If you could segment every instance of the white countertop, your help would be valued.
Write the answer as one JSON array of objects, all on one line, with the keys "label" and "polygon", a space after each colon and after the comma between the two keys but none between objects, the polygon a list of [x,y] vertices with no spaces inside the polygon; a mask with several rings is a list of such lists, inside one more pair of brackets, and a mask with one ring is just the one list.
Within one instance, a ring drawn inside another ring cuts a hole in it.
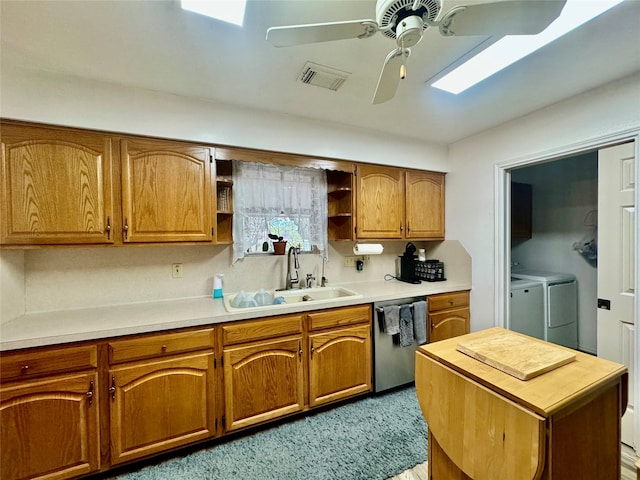
[{"label": "white countertop", "polygon": [[305,303],[275,305],[267,310],[231,313],[227,312],[221,299],[206,297],[120,305],[105,307],[27,314],[0,325],[0,352],[26,348],[67,343],[196,326],[200,326],[267,316],[352,305],[471,289],[471,284],[451,281],[439,282],[423,282],[417,285],[409,284],[392,279],[377,281],[337,284],[331,286],[343,286],[362,295],[357,298],[340,298],[317,305]]}]

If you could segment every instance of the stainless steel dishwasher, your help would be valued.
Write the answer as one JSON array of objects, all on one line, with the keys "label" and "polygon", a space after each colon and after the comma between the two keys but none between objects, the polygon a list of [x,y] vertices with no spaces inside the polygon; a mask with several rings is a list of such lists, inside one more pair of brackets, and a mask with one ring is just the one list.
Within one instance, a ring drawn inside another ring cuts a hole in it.
[{"label": "stainless steel dishwasher", "polygon": [[[373,325],[374,339],[373,343],[374,353],[374,391],[379,392],[413,382],[415,375],[415,352],[418,346],[415,342],[410,346],[402,347],[394,343],[393,336],[388,334],[384,330],[384,317],[383,308],[387,306],[396,305],[400,306],[426,300],[426,297],[412,297],[374,303],[373,316]],[[426,312],[424,320],[426,326]]]}]

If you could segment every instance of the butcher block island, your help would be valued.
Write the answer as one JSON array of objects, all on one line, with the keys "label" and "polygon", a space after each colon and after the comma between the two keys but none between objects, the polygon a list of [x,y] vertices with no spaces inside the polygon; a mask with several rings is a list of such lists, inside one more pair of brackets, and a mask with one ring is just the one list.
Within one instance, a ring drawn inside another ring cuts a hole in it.
[{"label": "butcher block island", "polygon": [[[499,328],[493,328],[421,346],[416,353],[416,387],[418,399],[428,426],[429,478],[433,480],[456,480],[583,479],[616,480],[620,479],[620,420],[626,408],[628,391],[627,369],[622,365]],[[518,348],[491,355],[487,345],[517,344]],[[543,372],[526,380],[519,379],[518,366],[524,366],[529,370]],[[556,350],[556,355],[541,356],[539,351]]]}]

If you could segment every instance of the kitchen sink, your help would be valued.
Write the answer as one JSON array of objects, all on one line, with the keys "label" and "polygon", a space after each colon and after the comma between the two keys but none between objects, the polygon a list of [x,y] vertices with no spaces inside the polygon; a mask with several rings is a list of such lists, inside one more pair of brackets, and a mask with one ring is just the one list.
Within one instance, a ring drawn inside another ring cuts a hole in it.
[{"label": "kitchen sink", "polygon": [[[237,294],[225,295],[224,300],[225,309],[229,312],[252,311],[263,310],[267,311],[275,308],[302,303],[319,304],[331,302],[340,299],[353,299],[362,297],[362,295],[349,289],[342,287],[314,287],[310,288],[285,290],[271,290],[267,292],[272,295],[274,299],[281,297],[284,301],[278,304],[272,304],[260,306],[238,307],[231,306],[231,303]],[[250,292],[249,294],[252,298],[257,292]]]}]

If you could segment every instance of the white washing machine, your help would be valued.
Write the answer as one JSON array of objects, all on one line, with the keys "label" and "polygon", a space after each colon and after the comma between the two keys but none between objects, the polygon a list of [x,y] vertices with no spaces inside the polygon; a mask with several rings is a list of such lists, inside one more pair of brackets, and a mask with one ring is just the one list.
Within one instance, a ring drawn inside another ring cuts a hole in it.
[{"label": "white washing machine", "polygon": [[509,318],[508,329],[540,339],[545,339],[545,328],[544,303],[543,286],[541,282],[528,280],[512,279],[510,285],[509,314]]},{"label": "white washing machine", "polygon": [[575,276],[571,274],[523,269],[512,270],[511,277],[513,278],[538,282],[542,283],[543,289],[544,327],[544,339],[550,342],[565,346],[570,348],[577,349],[578,345],[577,300],[577,285]]}]

